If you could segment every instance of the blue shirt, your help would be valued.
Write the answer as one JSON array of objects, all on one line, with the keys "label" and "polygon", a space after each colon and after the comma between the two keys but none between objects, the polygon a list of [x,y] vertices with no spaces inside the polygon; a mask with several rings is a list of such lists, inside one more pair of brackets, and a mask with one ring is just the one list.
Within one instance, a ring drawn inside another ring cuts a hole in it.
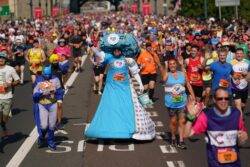
[{"label": "blue shirt", "polygon": [[230,94],[231,91],[231,87],[230,82],[231,76],[230,78],[233,68],[232,70],[232,65],[226,62],[224,63],[219,62],[221,61],[216,61],[211,64],[210,69],[213,73],[212,86],[212,91],[215,91],[219,86],[219,82],[220,84],[221,79],[227,80],[229,84],[228,90]]}]

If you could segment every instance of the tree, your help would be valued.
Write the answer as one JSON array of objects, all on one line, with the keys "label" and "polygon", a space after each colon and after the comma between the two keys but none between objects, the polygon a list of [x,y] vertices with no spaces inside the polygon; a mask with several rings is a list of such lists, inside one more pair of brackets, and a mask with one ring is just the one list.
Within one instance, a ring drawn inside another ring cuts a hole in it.
[{"label": "tree", "polygon": [[88,1],[89,0],[70,0],[70,12],[77,14],[80,13],[80,8],[84,3]]},{"label": "tree", "polygon": [[109,0],[110,3],[115,6],[115,10],[118,11],[118,6],[121,4],[119,3],[123,0]]},{"label": "tree", "polygon": [[[182,0],[181,10],[178,13],[184,16],[188,16],[195,17],[204,18],[204,0]],[[240,0],[239,13],[239,17],[242,18],[247,19],[245,20],[250,21],[250,1],[248,0]],[[208,12],[208,17],[214,17],[218,18],[219,16],[218,9],[215,5],[215,0],[207,0]],[[222,18],[226,18],[229,19],[235,17],[235,9],[232,5],[232,7],[222,7]]]}]

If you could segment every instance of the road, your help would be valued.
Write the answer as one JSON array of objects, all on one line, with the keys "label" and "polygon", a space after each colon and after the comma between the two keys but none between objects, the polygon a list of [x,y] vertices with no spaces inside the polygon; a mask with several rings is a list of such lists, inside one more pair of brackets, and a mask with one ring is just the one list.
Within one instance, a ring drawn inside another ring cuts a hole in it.
[{"label": "road", "polygon": [[[58,144],[56,151],[51,151],[46,148],[38,149],[35,140],[31,136],[37,136],[32,133],[34,127],[31,98],[31,84],[27,83],[23,86],[18,86],[15,91],[15,97],[13,107],[13,116],[7,125],[13,134],[9,139],[5,140],[0,143],[0,166],[16,166],[17,161],[20,162],[20,166],[25,167],[37,166],[35,167],[53,166],[68,167],[72,166],[77,167],[97,167],[101,166],[110,167],[184,167],[206,167],[206,157],[204,136],[199,136],[186,140],[188,150],[179,150],[169,145],[169,130],[168,126],[169,118],[163,103],[163,87],[158,83],[155,95],[159,98],[155,103],[153,108],[147,110],[156,124],[157,137],[154,141],[148,142],[141,142],[130,140],[88,141],[86,142],[83,137],[83,132],[86,124],[90,122],[98,105],[100,97],[91,91],[92,77],[92,68],[87,58],[84,65],[84,71],[77,76],[72,86],[66,94],[63,107],[65,120],[65,129],[57,132],[56,136],[56,140]],[[250,167],[250,161],[249,157],[250,149],[250,141],[241,149],[241,159],[243,167]],[[250,135],[250,117],[246,117],[246,125]],[[13,163],[13,157],[17,158],[14,162]],[[22,145],[23,150],[19,151]],[[23,143],[29,143],[26,145]]]}]

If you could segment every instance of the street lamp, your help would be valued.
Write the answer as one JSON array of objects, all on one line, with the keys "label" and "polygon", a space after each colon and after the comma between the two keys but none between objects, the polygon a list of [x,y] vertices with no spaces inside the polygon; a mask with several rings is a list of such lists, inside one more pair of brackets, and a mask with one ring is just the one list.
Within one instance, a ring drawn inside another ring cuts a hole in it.
[{"label": "street lamp", "polygon": [[30,8],[30,16],[32,20],[33,18],[33,2],[34,1],[30,0],[29,4]]},{"label": "street lamp", "polygon": [[46,10],[46,16],[48,16],[48,0],[46,0],[45,4]]},{"label": "street lamp", "polygon": [[204,0],[204,15],[206,19],[207,17],[207,0]]}]

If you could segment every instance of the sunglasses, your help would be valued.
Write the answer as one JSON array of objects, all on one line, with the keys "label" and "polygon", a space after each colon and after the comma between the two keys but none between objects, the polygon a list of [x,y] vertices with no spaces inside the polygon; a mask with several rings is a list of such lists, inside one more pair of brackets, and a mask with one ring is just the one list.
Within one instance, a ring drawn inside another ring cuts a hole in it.
[{"label": "sunglasses", "polygon": [[229,101],[229,97],[217,97],[216,100],[219,101],[226,100],[224,101]]}]

